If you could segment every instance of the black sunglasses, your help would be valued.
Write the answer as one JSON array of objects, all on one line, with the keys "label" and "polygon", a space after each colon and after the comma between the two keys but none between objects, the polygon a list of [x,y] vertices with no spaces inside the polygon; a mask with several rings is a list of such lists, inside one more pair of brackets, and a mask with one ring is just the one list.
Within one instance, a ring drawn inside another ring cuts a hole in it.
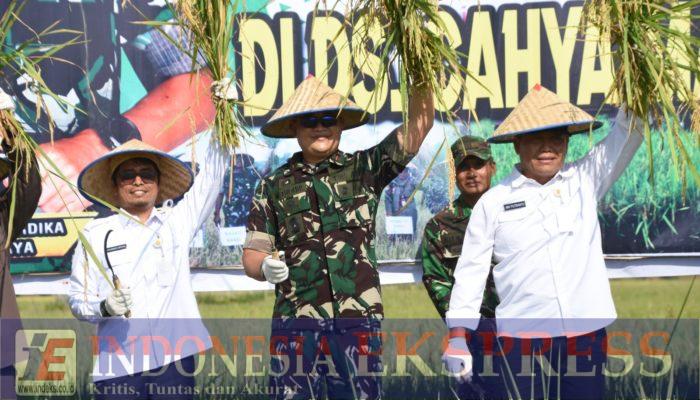
[{"label": "black sunglasses", "polygon": [[338,121],[336,117],[332,115],[324,115],[320,116],[304,116],[300,118],[299,122],[302,127],[309,128],[314,128],[320,123],[324,127],[328,128],[337,125]]},{"label": "black sunglasses", "polygon": [[158,172],[152,169],[146,169],[144,170],[137,171],[131,170],[119,171],[117,174],[117,178],[120,183],[125,184],[133,184],[138,175],[144,183],[155,183],[158,177]]}]

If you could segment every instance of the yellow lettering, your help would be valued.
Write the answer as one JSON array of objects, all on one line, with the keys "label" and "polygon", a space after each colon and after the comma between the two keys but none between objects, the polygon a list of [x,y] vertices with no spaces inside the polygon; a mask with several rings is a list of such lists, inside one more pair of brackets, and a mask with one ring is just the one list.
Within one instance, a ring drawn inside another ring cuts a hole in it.
[{"label": "yellow lettering", "polygon": [[[580,105],[591,105],[592,94],[597,93],[607,94],[612,84],[614,75],[610,41],[600,35],[599,31],[596,27],[590,26],[586,29],[585,35],[578,93],[576,103]],[[595,69],[595,62],[597,58],[600,63],[600,69]],[[610,98],[607,102],[615,102],[615,99]]]},{"label": "yellow lettering", "polygon": [[359,77],[367,76],[373,79],[376,87],[372,90],[368,90],[363,79],[354,86],[352,92],[355,102],[361,107],[371,114],[375,114],[382,108],[386,101],[388,94],[388,75],[382,82],[378,82],[378,77],[383,67],[380,59],[373,51],[385,41],[382,28],[379,22],[375,20],[371,26],[366,26],[366,15],[359,19],[355,26],[355,32],[360,33],[366,33],[368,38],[372,41],[372,50],[367,49],[367,44],[361,41],[361,34],[354,34],[352,38],[352,44],[354,55],[354,64],[362,73]]},{"label": "yellow lettering", "polygon": [[[239,41],[241,47],[242,95],[246,102],[243,109],[244,115],[250,117],[266,115],[273,107],[278,89],[279,79],[279,62],[276,43],[272,30],[265,20],[254,18],[242,20],[239,26]],[[264,73],[262,77],[256,76],[256,66],[259,64],[264,66]],[[262,59],[257,59],[255,49],[256,43],[262,52]],[[260,91],[256,91],[258,77],[264,80]]]},{"label": "yellow lettering", "polygon": [[[582,7],[570,7],[569,13],[565,27],[560,27],[557,18],[555,8],[545,8],[541,10],[544,25],[556,73],[556,93],[563,99],[570,101],[570,69],[577,37],[578,26],[581,18]],[[561,32],[563,29],[563,39]]]},{"label": "yellow lettering", "polygon": [[[490,13],[479,11],[473,14],[468,56],[468,70],[474,78],[467,77],[467,87],[464,94],[463,105],[465,109],[471,110],[475,108],[477,99],[488,98],[491,108],[503,108],[502,90],[494,41]],[[480,74],[480,68],[483,62],[484,74]]]},{"label": "yellow lettering", "polygon": [[294,18],[280,18],[280,55],[281,63],[285,67],[281,69],[282,93],[282,104],[290,97],[295,89],[295,74],[297,66],[297,63],[295,59],[294,32]]},{"label": "yellow lettering", "polygon": [[[669,23],[669,28],[686,34],[691,34],[691,29],[690,8],[687,8],[681,11],[679,18],[672,18]],[[670,37],[668,43],[668,48],[671,58],[676,62],[683,65],[691,65],[685,54],[682,44],[676,38]],[[681,76],[685,85],[689,90],[691,87],[691,72],[686,69],[679,69],[678,72]],[[684,101],[689,100],[681,93],[677,93],[680,100]]]},{"label": "yellow lettering", "polygon": [[506,10],[503,15],[503,25],[504,43],[505,89],[506,107],[510,108],[515,106],[519,100],[518,73],[527,73],[528,79],[528,89],[541,81],[540,41],[540,9],[527,9],[526,14],[527,24],[525,29],[527,46],[523,49],[518,49],[518,33],[517,10]]},{"label": "yellow lettering", "polygon": [[[313,44],[315,65],[314,68],[317,78],[330,85],[328,74],[330,68],[334,63],[337,68],[337,72],[336,81],[332,88],[344,95],[350,94],[351,86],[353,79],[351,64],[351,53],[346,32],[342,22],[330,15],[319,15],[314,18],[312,27],[311,40]],[[328,61],[329,51],[332,46],[335,51],[335,58]]]},{"label": "yellow lettering", "polygon": [[[435,108],[441,112],[446,112],[451,110],[456,103],[459,97],[461,89],[460,81],[460,77],[452,75],[448,79],[446,85],[440,89],[441,94],[435,93]],[[439,15],[444,25],[444,31],[439,33],[446,36],[451,48],[455,49],[462,44],[462,39],[460,33],[459,27],[450,13],[445,11],[440,11]],[[428,27],[433,32],[438,32],[438,27],[431,23]]]},{"label": "yellow lettering", "polygon": [[390,92],[390,108],[391,112],[401,112],[402,110],[402,102],[401,93],[399,89],[392,89]]}]

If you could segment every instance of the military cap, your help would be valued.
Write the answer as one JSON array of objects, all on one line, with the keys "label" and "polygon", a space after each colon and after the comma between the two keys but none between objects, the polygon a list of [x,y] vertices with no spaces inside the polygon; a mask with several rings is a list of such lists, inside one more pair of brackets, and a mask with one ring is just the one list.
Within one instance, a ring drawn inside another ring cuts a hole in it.
[{"label": "military cap", "polygon": [[491,160],[492,156],[490,146],[485,140],[475,136],[463,136],[455,141],[452,145],[451,148],[452,155],[456,166],[460,164],[469,156],[474,156],[483,160]]}]

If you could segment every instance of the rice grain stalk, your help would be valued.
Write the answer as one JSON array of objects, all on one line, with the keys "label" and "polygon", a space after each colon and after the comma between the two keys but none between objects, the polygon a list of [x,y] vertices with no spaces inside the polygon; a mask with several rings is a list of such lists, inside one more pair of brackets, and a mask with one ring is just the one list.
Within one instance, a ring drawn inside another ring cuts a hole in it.
[{"label": "rice grain stalk", "polygon": [[[200,66],[200,59],[205,62],[215,82],[221,82],[223,91],[227,90],[229,85],[235,85],[235,81],[231,79],[233,75],[233,69],[229,62],[233,59],[231,42],[236,18],[244,18],[236,16],[235,11],[240,5],[238,0],[178,0],[174,5],[174,19],[181,29],[179,34],[187,36],[185,42],[191,44],[192,48],[187,51],[192,61],[192,71],[196,71]],[[240,144],[241,138],[241,133],[247,134],[246,126],[242,121],[243,117],[240,113],[241,101],[219,97],[213,89],[212,98],[216,111],[214,124],[216,131],[216,138],[223,147],[232,150]],[[182,39],[176,42],[183,43]]]},{"label": "rice grain stalk", "polygon": [[[409,98],[411,89],[427,87],[433,94],[438,108],[444,111],[444,119],[455,128],[456,117],[450,109],[454,104],[448,104],[447,97],[459,98],[461,90],[467,91],[467,78],[483,86],[467,68],[464,60],[466,56],[450,45],[448,30],[440,16],[440,11],[436,0],[350,0],[347,6],[347,23],[353,27],[353,43],[360,43],[352,49],[354,58],[358,59],[358,71],[369,70],[375,73],[375,88],[383,87],[391,81],[392,69],[396,66],[402,116],[404,124],[408,119]],[[379,98],[380,90],[373,90],[369,104],[385,101]],[[449,180],[451,184],[456,181],[454,168],[449,169]],[[452,184],[448,189],[451,196],[455,193]],[[374,57],[366,57],[367,52],[374,54]],[[479,117],[472,111],[474,118],[477,122]]]},{"label": "rice grain stalk", "polygon": [[[56,28],[58,22],[54,22],[39,32],[33,31],[18,18],[27,2],[11,1],[0,18],[0,78],[6,79],[8,75],[29,77],[27,87],[34,93],[37,100],[34,112],[38,120],[44,113],[48,119],[50,141],[53,140],[53,122],[50,114],[44,111],[46,107],[44,96],[52,98],[58,106],[65,108],[70,107],[65,100],[53,93],[43,80],[39,63],[45,60],[51,60],[57,62],[68,62],[55,56],[56,53],[64,48],[78,43],[82,32],[72,30]],[[8,145],[10,153],[16,153],[15,160],[22,168],[17,169],[28,174],[32,161],[33,146],[28,141],[29,136],[11,109],[2,109],[0,113],[0,136],[3,142]],[[31,31],[33,37],[22,42],[9,45],[12,30],[15,25],[22,25]],[[68,34],[74,36],[64,42],[57,44],[50,44],[46,43],[51,36]]]},{"label": "rice grain stalk", "polygon": [[[426,85],[434,93],[436,102],[443,108],[447,108],[444,91],[453,91],[466,90],[466,79],[471,78],[478,82],[462,61],[465,55],[459,52],[448,43],[448,31],[440,15],[436,0],[354,0],[347,3],[349,24],[355,27],[353,35],[360,38],[356,41],[361,44],[352,50],[357,57],[358,51],[371,51],[379,58],[376,86],[384,85],[389,79],[392,67],[397,66],[401,106],[404,123],[407,118],[409,87],[419,87]],[[375,40],[377,25],[383,33],[380,40]],[[361,66],[371,60],[360,60]],[[373,97],[377,94],[375,90]]]},{"label": "rice grain stalk", "polygon": [[[590,27],[596,27],[600,33],[600,40],[609,40],[613,50],[613,60],[617,70],[607,98],[626,105],[629,110],[642,118],[649,159],[648,169],[652,183],[654,182],[654,155],[651,145],[652,123],[660,127],[664,125],[668,133],[664,143],[670,150],[674,168],[678,176],[685,181],[685,170],[689,171],[696,183],[700,186],[700,175],[680,137],[684,119],[689,112],[693,115],[691,127],[700,128],[700,107],[692,90],[689,77],[700,74],[700,68],[698,63],[700,39],[692,35],[693,21],[699,17],[692,14],[700,4],[700,0],[692,0],[681,3],[656,0],[587,0],[584,5],[580,28],[583,33]],[[698,129],[694,133],[699,140]],[[692,145],[698,146],[697,138]]]}]

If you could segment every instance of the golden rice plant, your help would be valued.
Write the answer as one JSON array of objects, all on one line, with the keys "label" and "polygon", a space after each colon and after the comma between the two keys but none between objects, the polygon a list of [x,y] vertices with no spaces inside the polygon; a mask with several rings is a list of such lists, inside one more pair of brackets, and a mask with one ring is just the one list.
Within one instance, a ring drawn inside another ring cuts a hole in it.
[{"label": "golden rice plant", "polygon": [[[650,136],[652,123],[661,128],[666,145],[670,148],[674,165],[685,185],[685,170],[690,171],[696,183],[700,186],[700,175],[680,137],[684,120],[691,112],[694,128],[700,127],[700,108],[691,87],[690,80],[700,73],[698,48],[700,39],[692,34],[693,22],[699,17],[692,15],[700,5],[700,1],[672,2],[657,0],[589,0],[585,2],[581,28],[584,30],[592,26],[599,30],[602,40],[609,40],[613,50],[613,59],[617,69],[608,97],[625,104],[628,109],[642,118],[650,162],[649,166],[650,178],[653,182],[654,164]],[[696,140],[691,141],[693,146],[698,146],[699,130],[695,129]]]},{"label": "golden rice plant", "polygon": [[[35,93],[37,99],[35,112],[37,120],[41,117],[46,106],[43,100],[43,96],[51,96],[58,105],[68,107],[65,102],[48,88],[42,77],[39,62],[49,59],[59,62],[64,61],[55,57],[56,53],[65,47],[79,43],[79,39],[82,33],[77,31],[64,29],[57,29],[58,22],[51,24],[42,31],[34,32],[33,37],[20,43],[12,43],[10,39],[12,30],[14,26],[21,23],[19,16],[26,3],[13,1],[8,4],[4,12],[0,17],[0,78],[4,78],[8,75],[15,76],[25,75],[29,77],[28,87]],[[16,189],[18,176],[22,173],[28,174],[38,147],[15,116],[12,109],[1,109],[0,114],[0,139],[16,164],[14,173],[11,178],[11,198],[8,231],[12,231],[16,198]],[[61,44],[47,44],[47,39],[54,35],[64,35],[68,34],[73,37]],[[53,140],[53,134],[51,117],[47,112],[50,139]],[[4,245],[6,249],[10,245],[9,238]]]},{"label": "golden rice plant", "polygon": [[[474,76],[466,69],[466,63],[462,62],[465,56],[452,48],[446,40],[447,29],[439,14],[437,0],[350,0],[347,7],[350,13],[351,22],[356,28],[352,35],[359,35],[362,46],[379,51],[380,67],[377,79],[377,85],[383,85],[387,79],[393,64],[398,66],[398,78],[404,121],[406,120],[410,87],[427,86],[435,95],[435,100],[441,105],[445,104],[443,94],[449,79],[456,79],[458,84],[454,86],[466,91],[466,79]],[[384,40],[381,46],[374,44],[370,34],[375,24],[379,24]],[[354,21],[364,17],[365,23],[357,25]],[[449,112],[446,117],[451,120]]]},{"label": "golden rice plant", "polygon": [[[56,53],[65,47],[81,43],[82,32],[71,30],[56,28],[59,22],[55,22],[42,31],[35,33],[33,38],[23,42],[9,45],[12,27],[22,23],[19,16],[26,3],[12,1],[0,18],[0,78],[9,73],[16,76],[27,75],[30,79],[29,89],[35,93],[37,99],[35,113],[38,120],[44,112],[48,119],[50,140],[53,140],[53,125],[50,114],[46,111],[42,96],[51,96],[60,107],[71,107],[48,87],[42,77],[39,62],[49,59],[56,62],[68,62],[55,56]],[[71,185],[70,181],[26,131],[10,109],[2,109],[0,113],[0,136],[9,153],[14,153],[15,171],[10,178],[10,206],[7,231],[12,233],[17,197],[17,187],[20,174],[28,174],[35,158],[44,169],[49,172],[47,184],[55,185],[54,178],[58,178]],[[81,232],[78,236],[86,252],[90,254],[102,275],[109,282],[105,268],[95,256],[92,248]],[[64,35],[69,34],[72,38],[60,44],[46,44],[52,35]],[[11,236],[8,235],[3,247],[9,249]]]},{"label": "golden rice plant", "polygon": [[[51,59],[59,62],[64,61],[55,57],[56,53],[65,47],[79,43],[79,39],[82,33],[77,31],[56,28],[58,22],[51,24],[42,31],[34,32],[34,37],[23,42],[10,45],[11,31],[16,24],[21,23],[19,15],[26,4],[25,2],[11,1],[4,12],[0,17],[0,78],[9,73],[18,76],[26,74],[30,79],[29,89],[35,92],[37,100],[35,112],[38,119],[43,115],[45,106],[42,96],[47,95],[53,98],[57,104],[67,107],[66,103],[49,89],[42,78],[39,63],[44,60]],[[31,166],[31,155],[35,150],[28,138],[29,137],[11,110],[0,110],[0,136],[9,146],[11,152],[18,152],[17,159],[19,164],[26,167]],[[54,35],[63,35],[68,33],[74,37],[61,44],[46,44],[46,39]],[[49,119],[49,133],[53,139],[51,116],[46,114]]]},{"label": "golden rice plant", "polygon": [[[360,45],[374,52],[378,52],[379,64],[376,81],[377,86],[384,85],[389,78],[391,69],[396,65],[398,70],[398,80],[403,121],[406,122],[411,88],[427,87],[434,95],[435,100],[442,110],[447,110],[445,95],[448,90],[467,90],[466,79],[471,79],[478,84],[482,85],[466,67],[466,56],[450,46],[446,27],[440,16],[437,1],[433,0],[350,0],[348,4],[350,22],[355,28],[353,35],[360,36]],[[372,31],[377,25],[381,31],[383,40],[379,47],[372,39]],[[453,167],[449,169],[450,195],[454,193],[455,172]],[[449,124],[456,128],[454,115],[449,111],[443,114]],[[377,90],[370,101],[376,101]],[[423,180],[430,173],[430,167],[424,175]],[[431,166],[439,154],[440,150],[434,156]],[[361,18],[365,19],[363,23],[356,23]],[[445,150],[450,158],[448,145]],[[449,140],[445,136],[445,144]],[[352,49],[357,53],[358,48]]]},{"label": "golden rice plant", "polygon": [[[176,0],[170,5],[173,16],[172,21],[144,21],[140,23],[158,29],[171,42],[192,59],[192,71],[196,71],[205,65],[208,69],[214,81],[227,82],[231,85],[235,85],[233,70],[231,65],[233,52],[231,42],[235,19],[240,18],[235,11],[240,7],[239,0]],[[216,114],[214,123],[217,139],[221,145],[232,150],[239,145],[242,135],[248,133],[239,110],[243,101],[218,97],[212,89],[212,100],[215,106]],[[176,26],[177,30],[165,30],[167,26]]]}]

